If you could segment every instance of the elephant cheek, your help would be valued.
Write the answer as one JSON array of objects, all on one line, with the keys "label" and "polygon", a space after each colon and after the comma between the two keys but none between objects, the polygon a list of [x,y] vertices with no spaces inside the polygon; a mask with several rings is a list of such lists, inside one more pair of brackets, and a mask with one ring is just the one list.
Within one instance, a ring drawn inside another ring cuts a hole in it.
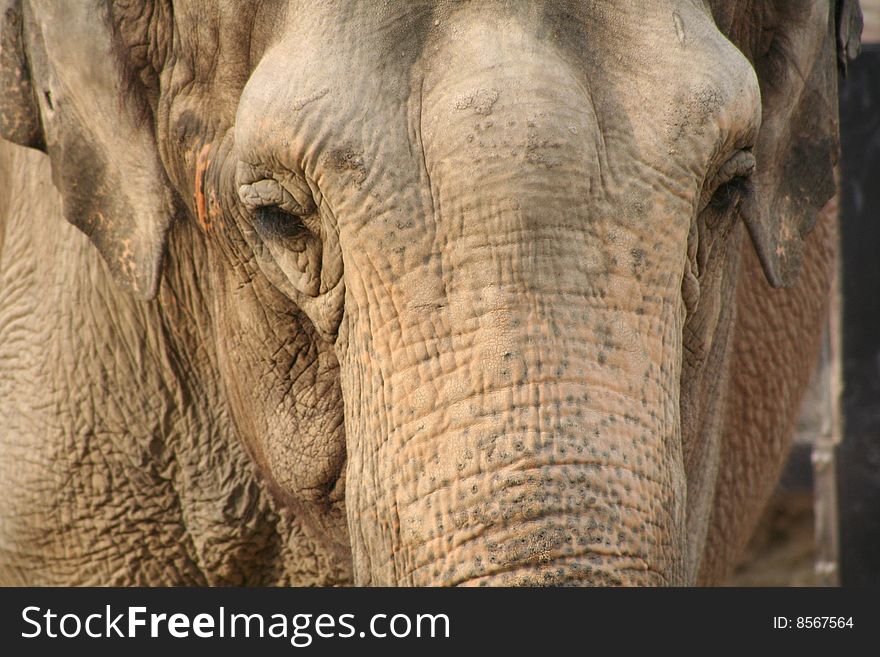
[{"label": "elephant cheek", "polygon": [[276,500],[289,509],[316,538],[347,553],[349,544],[343,511],[345,451],[342,398],[339,381],[339,366],[331,349],[302,314],[289,312],[289,304],[267,281],[260,279],[245,282],[230,275],[230,279],[222,279],[217,297],[221,322],[216,325],[220,380],[229,406],[219,411],[230,414],[240,437]]}]

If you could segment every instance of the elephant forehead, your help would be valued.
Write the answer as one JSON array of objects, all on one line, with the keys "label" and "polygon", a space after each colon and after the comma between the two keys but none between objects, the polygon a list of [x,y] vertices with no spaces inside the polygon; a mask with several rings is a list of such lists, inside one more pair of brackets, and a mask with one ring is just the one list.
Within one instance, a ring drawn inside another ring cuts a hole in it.
[{"label": "elephant forehead", "polygon": [[[318,150],[328,142],[356,154],[364,150],[361,145],[388,138],[385,132],[395,110],[404,122],[413,119],[407,108],[421,101],[426,79],[439,73],[451,78],[517,56],[533,70],[519,72],[521,85],[536,87],[565,68],[590,93],[582,98],[583,110],[601,112],[607,127],[625,139],[637,140],[642,151],[649,147],[665,153],[681,143],[682,150],[718,140],[719,129],[754,133],[760,120],[758,88],[749,64],[717,30],[705,10],[689,2],[668,0],[655,3],[542,3],[541,8],[495,3],[356,3],[343,13],[318,5],[290,10],[283,31],[261,60],[244,90],[237,116],[236,141],[245,153],[270,150],[299,164],[310,157],[316,165]],[[487,85],[463,90],[455,103],[478,114],[489,115],[500,91]],[[409,125],[410,140],[418,127]],[[537,61],[545,67],[543,71],[534,69]],[[348,157],[353,167],[358,157]]]}]

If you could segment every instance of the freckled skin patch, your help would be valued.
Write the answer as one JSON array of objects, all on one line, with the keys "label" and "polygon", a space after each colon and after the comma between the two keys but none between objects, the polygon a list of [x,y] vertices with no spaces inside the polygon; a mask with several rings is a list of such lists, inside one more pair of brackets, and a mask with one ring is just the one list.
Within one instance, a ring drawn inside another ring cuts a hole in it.
[{"label": "freckled skin patch", "polygon": [[499,98],[499,92],[494,89],[479,89],[479,90],[465,94],[458,99],[454,105],[455,109],[460,111],[470,109],[477,115],[488,116],[492,114],[492,108]]},{"label": "freckled skin patch", "polygon": [[339,172],[343,172],[350,177],[355,186],[360,187],[367,178],[367,172],[364,163],[362,152],[358,152],[350,148],[334,150],[326,156],[325,165],[329,168]]}]

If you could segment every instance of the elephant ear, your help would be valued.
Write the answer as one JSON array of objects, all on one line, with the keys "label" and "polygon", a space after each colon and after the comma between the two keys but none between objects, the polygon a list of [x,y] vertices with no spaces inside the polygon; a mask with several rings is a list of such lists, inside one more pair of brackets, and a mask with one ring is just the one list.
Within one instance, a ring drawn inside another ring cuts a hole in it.
[{"label": "elephant ear", "polygon": [[144,298],[152,298],[157,290],[167,234],[173,214],[173,196],[160,160],[151,123],[126,85],[112,46],[112,36],[103,15],[106,8],[94,0],[59,2],[55,0],[0,0],[0,86],[0,138],[45,151],[50,157],[53,183],[61,194],[64,217],[84,232],[97,247],[117,281]]},{"label": "elephant ear", "polygon": [[11,142],[45,151],[42,127],[39,114],[36,108],[34,91],[27,66],[22,37],[22,16],[20,0],[0,0],[0,88],[4,92],[0,99],[0,137]]},{"label": "elephant ear", "polygon": [[837,93],[838,69],[845,71],[845,62],[858,53],[861,28],[861,13],[857,0],[812,0],[801,2],[786,0],[752,0],[745,2],[712,0],[710,4],[719,27],[753,64],[761,88],[763,121],[755,151],[758,164],[755,183],[758,192],[753,207],[742,214],[769,283],[774,287],[787,287],[795,282],[801,266],[805,238],[814,226],[819,212],[836,192],[835,168],[839,158],[839,134]]}]

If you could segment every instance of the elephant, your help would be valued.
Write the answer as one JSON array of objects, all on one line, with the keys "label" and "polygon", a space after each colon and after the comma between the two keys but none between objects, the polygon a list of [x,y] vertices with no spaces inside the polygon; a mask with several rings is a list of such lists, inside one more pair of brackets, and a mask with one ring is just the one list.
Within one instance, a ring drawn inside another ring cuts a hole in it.
[{"label": "elephant", "polygon": [[0,583],[52,585],[682,586],[721,584],[733,567],[781,470],[801,399],[816,359],[835,263],[838,76],[859,49],[860,9],[853,0],[707,0],[385,1],[3,0],[0,27],[0,394]]}]

